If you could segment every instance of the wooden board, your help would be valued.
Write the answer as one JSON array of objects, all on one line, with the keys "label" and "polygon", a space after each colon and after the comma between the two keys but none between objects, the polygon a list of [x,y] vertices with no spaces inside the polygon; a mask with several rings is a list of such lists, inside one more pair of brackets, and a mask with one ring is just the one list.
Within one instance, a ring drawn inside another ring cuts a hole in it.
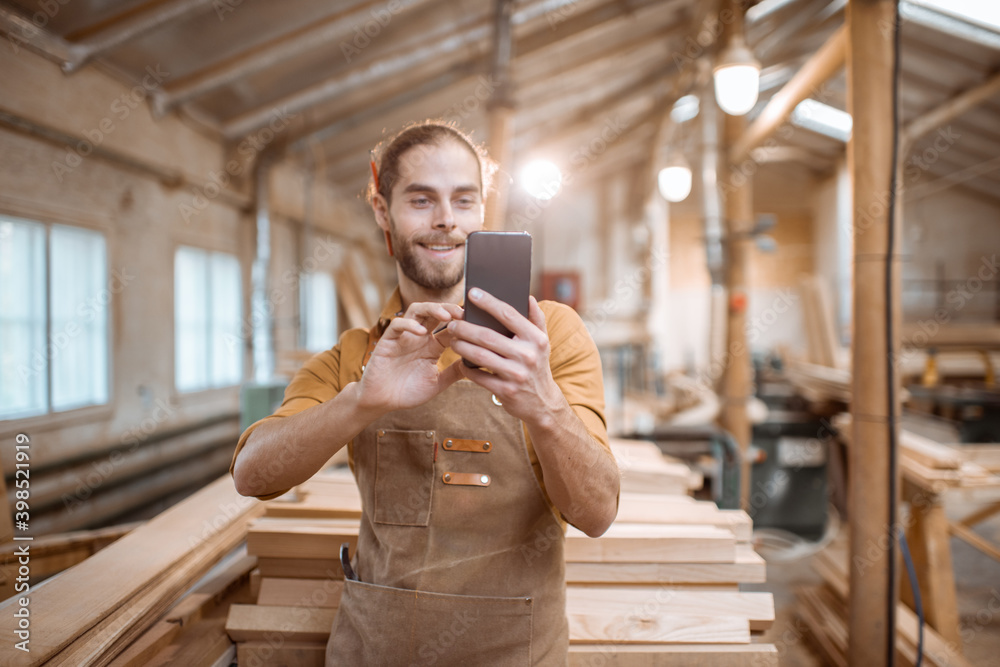
[{"label": "wooden board", "polygon": [[130,645],[110,663],[114,667],[141,667],[177,639],[180,634],[203,617],[222,602],[224,598],[241,585],[246,585],[257,560],[245,555],[245,549],[240,549],[215,574],[208,577]]},{"label": "wooden board", "polygon": [[633,621],[624,614],[616,615],[603,610],[586,608],[581,610],[567,611],[570,641],[580,643],[666,643],[747,644],[751,640],[746,618],[727,616],[697,616],[673,614],[665,611],[659,614],[643,615],[639,621]]},{"label": "wooden board", "polygon": [[687,496],[661,494],[640,494],[623,492],[620,497],[619,508],[616,523],[652,523],[682,525],[709,525],[731,530],[739,542],[749,541],[752,535],[752,520],[743,510],[720,510],[712,501],[693,501],[689,503],[677,503],[675,498],[691,498]]},{"label": "wooden board", "polygon": [[[571,616],[576,613],[594,613],[623,619],[633,625],[642,626],[647,616],[655,617],[666,614],[689,618],[695,618],[700,616],[741,618],[754,631],[765,630],[773,624],[775,617],[773,595],[765,592],[725,592],[711,591],[699,592],[663,589],[638,585],[595,586],[589,587],[570,585],[567,589],[567,613]],[[637,631],[641,634],[645,631],[638,627]],[[642,641],[659,641],[648,638]]]},{"label": "wooden board", "polygon": [[286,558],[323,559],[336,558],[342,543],[350,543],[352,554],[356,546],[360,522],[347,519],[325,519],[305,520],[264,518],[256,521],[250,526],[247,537],[248,553],[263,558]]},{"label": "wooden board", "polygon": [[847,637],[848,633],[845,621],[846,613],[842,602],[838,600],[824,588],[820,587],[809,588],[803,587],[797,590],[797,600],[796,613],[804,621],[810,632],[809,636],[820,651],[827,663],[836,667],[847,667]]},{"label": "wooden board", "polygon": [[994,473],[1000,473],[1000,444],[958,444],[947,446],[954,449],[965,460],[975,463],[987,470]]},{"label": "wooden board", "polygon": [[[139,595],[147,594],[150,609],[165,601],[168,606],[221,556],[209,547],[229,540],[224,526],[237,526],[240,538],[244,530],[240,522],[261,509],[259,503],[239,496],[233,487],[231,478],[226,475],[123,537],[113,544],[60,575],[58,582],[40,587],[31,593],[32,626],[30,664],[39,664],[51,658],[91,630],[110,633],[99,643],[113,642],[132,629],[125,614],[117,614],[118,623],[110,622],[102,629],[100,624],[126,606],[131,607]],[[12,599],[0,606],[0,634],[13,638],[16,619],[11,612]],[[24,662],[24,653],[5,642],[0,648],[0,662]],[[188,579],[170,580],[166,574],[183,568]],[[192,552],[200,552],[206,558],[191,561]],[[86,600],[87,604],[66,604],[66,600]],[[236,544],[229,544],[223,553],[228,552]]]},{"label": "wooden board", "polygon": [[343,579],[343,571],[340,561],[336,559],[311,559],[258,557],[258,569],[263,577],[286,578],[300,578],[313,579],[336,578]]},{"label": "wooden board", "polygon": [[[812,561],[813,568],[836,595],[842,600],[847,600],[849,593],[849,579],[847,568],[846,539],[829,547],[815,556]],[[946,667],[971,667],[969,663],[955,650],[930,626],[924,625],[924,664],[931,666]],[[912,653],[907,647],[917,646],[918,621],[915,612],[903,603],[898,603],[896,611],[897,621],[897,651],[904,657]]]},{"label": "wooden board", "polygon": [[101,666],[108,664],[139,636],[155,623],[158,618],[226,553],[241,540],[245,530],[242,524],[237,523],[228,527],[190,552],[185,559],[162,573],[149,585],[95,625],[78,636],[51,660],[52,665],[73,666],[83,664]]},{"label": "wooden board", "polygon": [[263,641],[248,641],[237,644],[237,662],[242,667],[324,667],[326,642],[287,642],[277,645],[273,642]]},{"label": "wooden board", "polygon": [[280,502],[272,501],[267,504],[265,516],[279,518],[314,518],[318,519],[331,518],[360,519],[361,515],[360,500],[356,508],[352,506],[345,507],[348,503],[337,497],[327,497],[314,494],[309,494],[304,500],[297,502]]},{"label": "wooden board", "polygon": [[159,654],[151,659],[145,665],[182,665],[186,667],[211,667],[232,648],[233,643],[227,635],[225,630],[226,618],[220,617],[200,620],[184,632],[184,640],[166,648]]},{"label": "wooden board", "polygon": [[766,565],[764,559],[754,552],[750,545],[737,545],[735,559],[728,563],[689,562],[685,563],[618,563],[566,562],[566,583],[641,583],[656,585],[764,583],[766,579]]},{"label": "wooden board", "polygon": [[274,641],[275,634],[279,634],[284,642],[325,642],[330,634],[336,610],[327,608],[247,605],[235,604],[231,606],[225,628],[230,638],[235,642],[254,641]]},{"label": "wooden board", "polygon": [[262,577],[256,604],[264,606],[281,606],[316,607],[336,609],[343,591],[343,580]]},{"label": "wooden board", "polygon": [[773,644],[717,645],[689,644],[570,644],[568,667],[693,667],[775,667],[779,664],[777,648]]},{"label": "wooden board", "polygon": [[678,526],[643,524],[619,524],[615,523],[600,538],[590,538],[572,526],[568,528],[565,547],[565,557],[568,562],[603,562],[676,563],[697,562],[732,563],[735,558],[735,538],[731,531],[709,526]]}]

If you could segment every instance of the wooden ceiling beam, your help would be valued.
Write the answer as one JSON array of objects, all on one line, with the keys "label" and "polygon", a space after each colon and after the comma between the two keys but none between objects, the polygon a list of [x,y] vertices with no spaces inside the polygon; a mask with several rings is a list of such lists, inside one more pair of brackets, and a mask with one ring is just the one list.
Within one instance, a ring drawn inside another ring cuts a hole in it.
[{"label": "wooden ceiling beam", "polygon": [[63,39],[37,27],[30,18],[24,16],[21,12],[6,5],[0,3],[0,31],[6,34],[11,47],[16,56],[19,49],[23,46],[62,66],[71,59],[71,46]]},{"label": "wooden ceiling beam", "polygon": [[561,22],[548,25],[542,30],[538,30],[517,40],[516,57],[520,59],[532,54],[539,53],[557,44],[564,44],[569,40],[585,37],[590,30],[597,28],[606,28],[621,20],[630,18],[642,10],[655,6],[659,12],[678,7],[682,12],[687,4],[686,0],[628,0],[623,2],[606,2],[582,13],[574,14]]},{"label": "wooden ceiling beam", "polygon": [[491,28],[487,23],[478,23],[470,29],[450,36],[427,41],[418,48],[401,47],[393,49],[381,57],[362,67],[350,69],[323,81],[295,92],[262,107],[254,108],[224,123],[223,132],[226,137],[234,140],[247,135],[269,122],[274,109],[280,108],[287,114],[299,114],[312,107],[391,76],[401,75],[409,69],[431,62],[451,58],[457,54],[477,60],[481,59],[488,47]]},{"label": "wooden ceiling beam", "polygon": [[297,153],[317,143],[325,143],[342,135],[376,118],[386,115],[430,97],[470,79],[476,75],[477,63],[460,62],[452,65],[442,72],[420,83],[415,83],[391,96],[378,99],[363,99],[298,136],[291,138],[286,150]]},{"label": "wooden ceiling beam", "polygon": [[782,123],[786,121],[796,106],[844,66],[847,49],[847,29],[843,27],[836,31],[813,57],[809,59],[790,81],[777,93],[771,99],[760,114],[747,129],[730,151],[728,157],[730,164],[738,164],[748,157],[752,149],[762,144]]},{"label": "wooden ceiling beam", "polygon": [[[477,23],[469,29],[413,50],[394,50],[366,66],[342,73],[259,108],[253,109],[230,120],[223,125],[224,135],[232,139],[240,138],[268,123],[274,108],[281,108],[290,113],[297,113],[345,94],[349,91],[388,77],[404,74],[406,70],[428,62],[461,53],[465,61],[474,61],[481,67],[485,67],[492,26],[489,22]],[[577,17],[566,21],[555,31],[547,24],[516,40],[514,54],[517,59],[563,40],[571,39],[595,26]],[[543,15],[552,3],[541,3],[527,6],[513,15],[513,25],[523,24]],[[653,5],[658,0],[633,0],[632,3],[609,3],[616,8],[615,18],[620,19],[630,16],[635,9]]]},{"label": "wooden ceiling beam", "polygon": [[[169,82],[154,94],[154,109],[162,115],[182,104],[214,91],[221,87],[329,44],[339,38],[350,35],[353,28],[370,20],[373,8],[384,4],[384,0],[363,0],[354,2],[320,21],[282,35],[265,43],[255,46],[188,75]],[[411,12],[430,4],[432,0],[399,0],[399,10],[393,13]]]},{"label": "wooden ceiling beam", "polygon": [[830,3],[825,0],[813,0],[813,2],[778,25],[753,46],[754,53],[762,61],[769,61],[772,56],[782,51],[797,39],[810,32],[818,25],[822,25],[829,18],[843,12],[848,0],[834,0]]},{"label": "wooden ceiling beam", "polygon": [[904,154],[921,137],[957,118],[992,97],[1000,93],[1000,72],[997,72],[978,85],[958,93],[940,105],[918,117],[906,125],[903,131]]},{"label": "wooden ceiling beam", "polygon": [[529,143],[542,142],[545,138],[561,134],[570,135],[590,125],[596,117],[605,115],[612,110],[634,99],[648,94],[657,88],[668,85],[677,75],[672,63],[655,70],[626,86],[612,89],[598,100],[581,108],[570,116],[560,118],[555,121],[542,124],[525,133],[524,142]]},{"label": "wooden ceiling beam", "polygon": [[129,10],[110,20],[79,33],[81,40],[70,43],[69,59],[62,66],[63,70],[70,73],[77,71],[86,64],[112,50],[128,42],[132,41],[180,20],[207,10],[219,0],[167,0],[163,2],[149,2],[136,10]]}]

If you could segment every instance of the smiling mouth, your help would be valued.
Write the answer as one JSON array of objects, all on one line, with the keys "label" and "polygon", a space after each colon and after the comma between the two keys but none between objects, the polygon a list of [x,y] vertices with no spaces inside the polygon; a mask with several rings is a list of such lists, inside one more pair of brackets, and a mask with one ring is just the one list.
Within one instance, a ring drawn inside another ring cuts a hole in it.
[{"label": "smiling mouth", "polygon": [[453,250],[459,248],[462,244],[430,244],[420,243],[421,246],[430,250],[437,252],[445,252]]}]

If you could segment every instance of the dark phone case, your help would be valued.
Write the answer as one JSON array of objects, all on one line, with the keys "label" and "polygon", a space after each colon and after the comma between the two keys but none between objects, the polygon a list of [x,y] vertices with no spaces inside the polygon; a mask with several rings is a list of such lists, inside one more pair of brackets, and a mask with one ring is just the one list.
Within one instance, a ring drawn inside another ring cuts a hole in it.
[{"label": "dark phone case", "polygon": [[468,297],[468,289],[478,287],[516,308],[524,317],[528,317],[531,259],[531,236],[526,232],[508,232],[478,231],[470,234],[467,239],[465,263],[465,320],[494,330],[508,337],[514,336],[509,330],[492,316],[471,303]]}]

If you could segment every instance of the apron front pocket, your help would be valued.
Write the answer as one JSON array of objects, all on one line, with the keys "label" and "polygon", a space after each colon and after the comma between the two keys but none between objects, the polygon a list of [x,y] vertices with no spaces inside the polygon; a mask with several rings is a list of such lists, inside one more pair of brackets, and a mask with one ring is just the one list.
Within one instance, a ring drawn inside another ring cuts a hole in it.
[{"label": "apron front pocket", "polygon": [[395,525],[428,526],[434,481],[435,436],[433,431],[380,430],[377,434],[376,453],[376,476],[374,488],[374,509],[373,518],[375,523]]},{"label": "apron front pocket", "polygon": [[408,590],[347,580],[327,652],[327,664],[432,666],[437,665],[480,665],[499,664],[517,666],[531,665],[533,599],[525,597],[501,597],[454,595]]}]

